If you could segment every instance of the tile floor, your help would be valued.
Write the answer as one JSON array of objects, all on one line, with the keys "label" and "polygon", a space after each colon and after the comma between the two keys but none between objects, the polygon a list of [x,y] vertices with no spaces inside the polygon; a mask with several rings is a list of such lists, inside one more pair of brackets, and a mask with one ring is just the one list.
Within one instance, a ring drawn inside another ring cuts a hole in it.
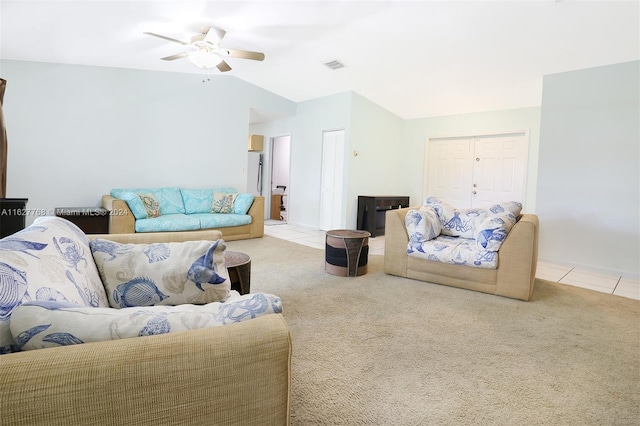
[{"label": "tile floor", "polygon": [[[550,281],[584,288],[633,299],[640,300],[640,280],[603,274],[571,267],[561,266],[543,262],[538,262],[536,277]],[[274,237],[300,244],[324,250],[325,246],[325,232],[314,228],[273,221],[265,221],[265,234]],[[384,255],[384,236],[369,238],[369,255]],[[267,225],[270,223],[279,223],[272,225]]]}]

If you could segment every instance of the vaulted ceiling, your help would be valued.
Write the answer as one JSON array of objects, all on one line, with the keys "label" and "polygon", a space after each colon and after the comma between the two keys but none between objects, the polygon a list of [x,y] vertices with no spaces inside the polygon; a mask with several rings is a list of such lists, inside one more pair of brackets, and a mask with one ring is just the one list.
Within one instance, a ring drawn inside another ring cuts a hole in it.
[{"label": "vaulted ceiling", "polygon": [[[185,46],[143,34],[146,30],[186,41],[203,27],[214,26],[227,30],[222,47],[264,52],[267,58],[263,62],[232,58],[226,60],[233,69],[227,73],[296,102],[352,90],[405,119],[541,105],[543,75],[640,59],[639,1],[466,1],[160,1],[25,1],[1,1],[0,5],[0,58],[6,59],[127,68],[210,75],[220,71],[202,71],[185,59],[168,62],[159,58],[185,51]],[[333,70],[323,64],[336,60],[344,64],[344,68]]]}]

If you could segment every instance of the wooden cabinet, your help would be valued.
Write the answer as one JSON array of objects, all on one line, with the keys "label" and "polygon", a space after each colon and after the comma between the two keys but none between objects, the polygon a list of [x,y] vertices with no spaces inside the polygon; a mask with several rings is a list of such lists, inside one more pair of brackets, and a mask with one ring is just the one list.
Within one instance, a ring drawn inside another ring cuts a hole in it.
[{"label": "wooden cabinet", "polygon": [[86,234],[109,234],[109,210],[103,208],[89,207],[55,208],[55,215],[61,217],[70,221],[76,225]]},{"label": "wooden cabinet", "polygon": [[385,215],[387,210],[409,207],[409,196],[358,196],[358,206],[357,229],[368,231],[372,237],[385,234]]},{"label": "wooden cabinet", "polygon": [[26,198],[0,198],[0,238],[13,234],[25,228],[26,218],[27,213],[30,213],[25,208],[28,201]]},{"label": "wooden cabinet", "polygon": [[272,194],[271,199],[271,211],[270,218],[274,220],[280,220],[281,216],[281,206],[283,205],[283,201],[282,200],[283,194]]},{"label": "wooden cabinet", "polygon": [[262,135],[253,135],[253,134],[249,136],[248,143],[248,151],[262,151],[263,149],[264,136]]}]

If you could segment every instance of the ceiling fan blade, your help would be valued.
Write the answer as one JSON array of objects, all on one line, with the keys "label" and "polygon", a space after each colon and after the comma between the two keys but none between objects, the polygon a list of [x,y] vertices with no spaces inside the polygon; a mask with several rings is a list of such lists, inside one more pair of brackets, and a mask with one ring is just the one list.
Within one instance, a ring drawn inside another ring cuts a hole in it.
[{"label": "ceiling fan blade", "polygon": [[170,61],[178,59],[187,57],[188,56],[186,52],[184,52],[182,53],[176,54],[161,58],[163,60]]},{"label": "ceiling fan blade", "polygon": [[226,72],[231,70],[231,68],[223,59],[217,66],[217,67],[220,72]]},{"label": "ceiling fan blade", "polygon": [[241,50],[227,49],[219,49],[219,53],[222,55],[239,58],[255,60],[260,61],[264,60],[265,56],[264,53]]},{"label": "ceiling fan blade", "polygon": [[185,45],[190,45],[191,43],[186,42],[172,38],[158,34],[150,32],[144,32],[144,34],[150,35],[170,41]]},{"label": "ceiling fan blade", "polygon": [[211,43],[216,45],[220,43],[220,42],[224,37],[226,33],[225,31],[218,28],[212,27],[210,27],[207,31],[205,36],[204,39],[205,42]]}]

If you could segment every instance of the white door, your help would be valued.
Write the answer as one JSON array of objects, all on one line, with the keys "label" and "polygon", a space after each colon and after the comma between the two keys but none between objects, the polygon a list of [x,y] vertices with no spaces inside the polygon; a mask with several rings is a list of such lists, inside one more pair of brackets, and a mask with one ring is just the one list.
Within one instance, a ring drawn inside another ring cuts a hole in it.
[{"label": "white door", "polygon": [[472,207],[479,207],[503,201],[518,201],[524,204],[524,198],[526,174],[526,161],[528,149],[528,144],[524,133],[511,134],[484,136],[475,138],[473,169]]},{"label": "white door", "polygon": [[526,169],[528,150],[528,135],[525,131],[520,133],[488,135],[471,137],[436,138],[428,140],[428,165],[425,172],[428,191],[426,195],[440,198],[458,208],[480,207],[497,202],[510,201],[517,201],[524,203],[526,184]]},{"label": "white door", "polygon": [[440,198],[454,206],[466,206],[471,204],[471,193],[469,189],[472,184],[472,170],[469,165],[473,157],[473,139],[467,138],[453,138],[449,139],[432,140],[429,149],[429,165],[428,169],[429,195]]},{"label": "white door", "polygon": [[336,131],[323,131],[321,179],[319,225],[320,230],[342,229],[343,191],[344,138],[345,134],[344,130],[338,130]]}]

